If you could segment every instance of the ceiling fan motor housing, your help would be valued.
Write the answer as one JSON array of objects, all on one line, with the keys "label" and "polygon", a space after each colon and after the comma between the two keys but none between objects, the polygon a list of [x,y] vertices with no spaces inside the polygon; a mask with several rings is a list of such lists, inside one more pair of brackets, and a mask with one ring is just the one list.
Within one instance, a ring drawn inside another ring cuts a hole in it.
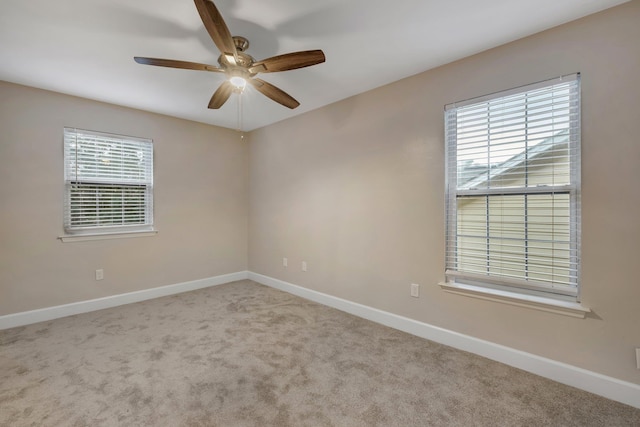
[{"label": "ceiling fan motor housing", "polygon": [[224,54],[220,55],[218,59],[218,62],[222,68],[229,68],[234,66],[237,66],[245,68],[249,68],[253,63],[255,61],[253,57],[243,52],[238,51],[236,55],[235,64],[229,60],[228,56]]}]

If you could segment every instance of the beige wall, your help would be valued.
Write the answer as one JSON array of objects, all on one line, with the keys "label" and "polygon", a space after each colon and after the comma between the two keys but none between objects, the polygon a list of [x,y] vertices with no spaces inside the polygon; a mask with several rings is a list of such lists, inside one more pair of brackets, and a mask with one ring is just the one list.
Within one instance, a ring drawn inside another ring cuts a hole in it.
[{"label": "beige wall", "polygon": [[[0,82],[0,315],[52,306],[247,270],[248,164],[248,146],[234,131],[21,86]],[[158,235],[151,237],[83,242],[63,243],[56,238],[62,234],[63,196],[63,126],[68,126],[153,139],[155,168],[154,215]],[[94,281],[95,271],[104,268],[104,281]]]},{"label": "beige wall", "polygon": [[[640,1],[630,3],[401,81],[253,132],[250,145],[249,270],[356,302],[639,384],[640,372],[635,366],[634,347],[640,347],[640,190],[640,119]],[[582,301],[595,312],[586,319],[578,319],[445,293],[437,285],[444,273],[444,163],[443,108],[446,104],[574,72],[582,72],[583,225],[582,242]],[[409,283],[422,284],[420,299],[409,297]],[[308,273],[299,271],[302,260],[308,261]],[[288,257],[289,268],[282,268],[282,257]]]}]

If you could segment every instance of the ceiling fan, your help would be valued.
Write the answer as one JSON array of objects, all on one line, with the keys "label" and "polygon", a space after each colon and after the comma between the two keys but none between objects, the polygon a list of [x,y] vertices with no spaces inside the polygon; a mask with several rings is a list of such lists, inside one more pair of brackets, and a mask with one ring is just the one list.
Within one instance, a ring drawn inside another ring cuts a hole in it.
[{"label": "ceiling fan", "polygon": [[176,60],[155,58],[134,57],[135,61],[140,64],[224,73],[229,77],[218,88],[213,95],[208,105],[209,109],[219,109],[228,99],[234,91],[241,92],[248,83],[261,93],[276,102],[291,109],[298,107],[300,103],[285,92],[273,85],[255,76],[259,73],[264,73],[284,71],[316,65],[325,61],[325,57],[322,50],[301,51],[280,55],[257,61],[244,51],[249,47],[249,42],[246,38],[238,36],[232,36],[219,11],[211,0],[194,0],[198,11],[205,27],[221,54],[218,59],[219,66]]}]

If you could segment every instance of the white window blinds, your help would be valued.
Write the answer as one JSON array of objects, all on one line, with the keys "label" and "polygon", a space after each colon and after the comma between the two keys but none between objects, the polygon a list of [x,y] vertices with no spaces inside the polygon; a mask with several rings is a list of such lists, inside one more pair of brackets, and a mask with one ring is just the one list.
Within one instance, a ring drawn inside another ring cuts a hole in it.
[{"label": "white window blinds", "polygon": [[580,225],[580,101],[579,78],[577,74],[451,105],[445,107],[445,129],[447,149],[446,274],[448,279],[459,282],[549,293],[573,297],[578,296]]},{"label": "white window blinds", "polygon": [[64,229],[69,233],[86,231],[103,232],[150,230],[153,223],[153,143],[149,140],[70,128],[64,128],[64,163],[65,184]]}]

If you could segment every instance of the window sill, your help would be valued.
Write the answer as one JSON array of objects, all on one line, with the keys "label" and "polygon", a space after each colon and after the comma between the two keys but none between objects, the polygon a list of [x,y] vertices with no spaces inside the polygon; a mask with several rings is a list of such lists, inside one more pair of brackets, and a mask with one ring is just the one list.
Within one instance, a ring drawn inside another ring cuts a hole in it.
[{"label": "window sill", "polygon": [[446,292],[466,296],[497,302],[554,313],[579,318],[584,318],[591,310],[576,302],[558,300],[551,298],[529,295],[494,289],[490,289],[478,286],[456,283],[439,283],[440,287]]},{"label": "window sill", "polygon": [[65,243],[72,242],[90,241],[103,240],[127,238],[144,237],[155,236],[158,232],[155,230],[150,231],[133,231],[125,232],[103,233],[86,234],[68,235],[59,236],[58,239]]}]

